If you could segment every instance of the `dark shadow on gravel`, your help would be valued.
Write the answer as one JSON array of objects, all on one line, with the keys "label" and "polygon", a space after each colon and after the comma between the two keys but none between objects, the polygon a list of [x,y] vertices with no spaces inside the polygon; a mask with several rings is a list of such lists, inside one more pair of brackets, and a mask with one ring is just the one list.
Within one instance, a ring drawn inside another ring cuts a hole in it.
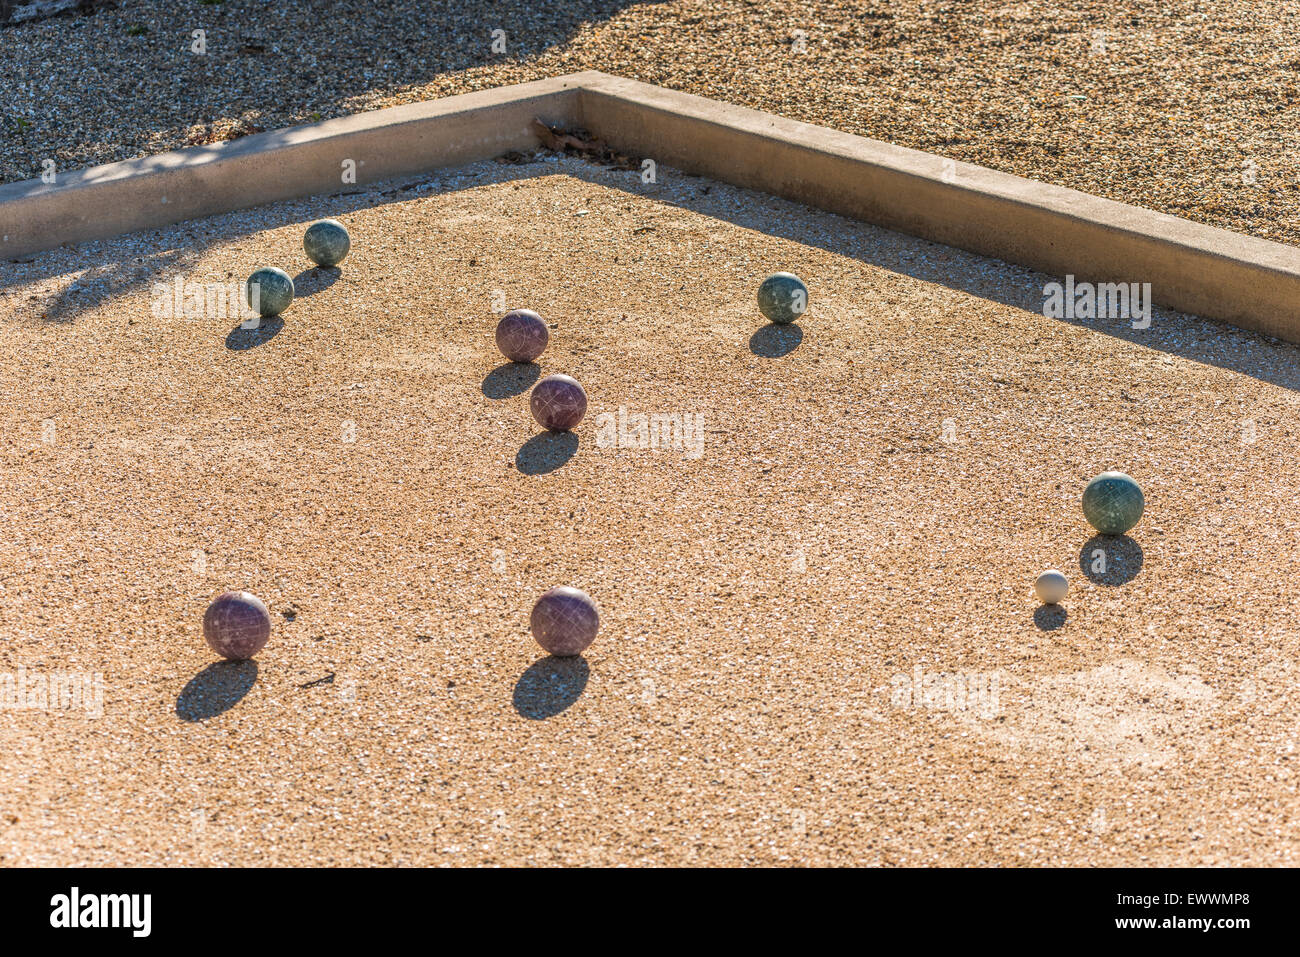
[{"label": "dark shadow on gravel", "polygon": [[1052,631],[1061,628],[1065,623],[1068,617],[1067,610],[1059,605],[1043,605],[1034,611],[1034,622],[1039,629],[1045,631]]},{"label": "dark shadow on gravel", "polygon": [[188,683],[177,698],[175,709],[177,715],[184,721],[195,722],[207,719],[223,713],[238,704],[252,688],[258,675],[258,664],[253,660],[239,662],[227,661],[214,662],[205,668]]},{"label": "dark shadow on gravel", "polygon": [[490,399],[502,399],[518,395],[529,389],[537,380],[540,374],[540,366],[535,363],[520,363],[508,362],[494,369],[484,378],[481,387],[483,394]]},{"label": "dark shadow on gravel", "polygon": [[282,330],[284,323],[282,318],[278,316],[262,318],[257,328],[244,328],[242,323],[229,332],[225,342],[226,348],[236,351],[244,351],[261,345],[273,338]]},{"label": "dark shadow on gravel", "polygon": [[[860,261],[873,266],[1042,316],[1045,284],[1061,279],[752,191],[742,191],[751,201],[736,203],[737,189],[666,168],[658,183],[644,184],[638,173],[570,159],[562,165],[544,151],[528,162],[504,161],[345,188],[336,194],[229,213],[162,229],[196,234],[191,247],[161,252],[141,268],[130,248],[113,252],[124,260],[104,265],[124,289],[131,282],[172,282],[200,253],[251,236],[253,221],[258,232],[290,225],[305,226],[324,216],[343,218],[357,210],[550,175],[565,175],[662,205],[677,208]],[[1158,307],[1148,330],[1134,330],[1127,320],[1061,320],[1149,348],[1300,391],[1300,346]],[[794,323],[786,330],[762,327],[751,337],[750,348],[760,357],[779,358],[801,332]],[[276,132],[246,137],[227,145],[232,155],[277,142],[289,134]],[[97,298],[76,298],[44,308],[51,318],[69,319]],[[25,280],[35,284],[76,267],[51,264]],[[808,321],[816,321],[818,306],[817,276],[805,276],[811,287]],[[24,257],[25,261],[66,260],[65,249]],[[694,187],[669,194],[664,185],[684,183]],[[6,265],[0,261],[0,285],[8,280]],[[905,304],[899,317],[904,330],[909,320]],[[765,273],[756,267],[753,279],[755,289]],[[135,234],[134,250],[140,239],[163,230]],[[960,343],[954,343],[954,361],[961,361]]]},{"label": "dark shadow on gravel", "polygon": [[1115,536],[1097,535],[1087,541],[1080,551],[1079,566],[1084,575],[1093,583],[1106,586],[1116,586],[1125,584],[1135,579],[1143,567],[1144,553],[1138,542],[1126,535]]},{"label": "dark shadow on gravel", "polygon": [[587,662],[581,656],[564,658],[548,656],[538,660],[525,671],[518,680],[513,693],[513,706],[520,715],[531,720],[542,720],[555,716],[570,707],[582,695],[588,681],[590,671]]},{"label": "dark shadow on gravel", "polygon": [[756,355],[767,358],[780,358],[796,350],[803,340],[803,331],[796,323],[784,324],[771,323],[758,329],[751,337],[749,341],[750,350]]},{"label": "dark shadow on gravel", "polygon": [[[668,169],[657,184],[643,184],[637,171],[615,170],[593,162],[566,162],[561,168],[542,151],[535,162],[520,164],[501,162],[448,187],[430,183],[432,172],[400,186],[398,182],[368,193],[369,201],[347,198],[354,209],[552,174],[567,175],[659,204],[677,208],[851,258],[861,262],[1041,316],[1045,285],[1061,278],[917,238],[754,191],[743,191],[755,201],[737,205],[734,187],[719,188],[714,181]],[[1300,391],[1300,345],[1295,345],[1210,320],[1155,307],[1150,329],[1134,330],[1128,320],[1061,320],[1149,348]],[[761,327],[750,339],[750,349],[764,358],[778,358],[798,347],[804,333],[797,323],[784,327]],[[674,177],[698,184],[687,199],[665,197],[662,185]],[[816,277],[804,277],[812,286],[808,321],[817,320]],[[321,215],[347,212],[346,203],[321,211]],[[755,290],[765,274],[755,270]],[[827,231],[827,216],[839,225]]]},{"label": "dark shadow on gravel", "polygon": [[295,299],[306,298],[330,287],[342,276],[342,270],[338,267],[324,267],[318,266],[303,271],[293,278]]},{"label": "dark shadow on gravel", "polygon": [[[165,307],[172,307],[171,290],[175,275],[184,273],[198,257],[198,250],[166,249],[145,257],[138,256],[138,249],[118,247],[115,255],[94,257],[93,265],[81,276],[54,295],[23,294],[20,286],[13,286],[14,294],[25,297],[25,313],[46,322],[71,323],[81,313],[133,291],[148,291],[144,307],[130,318],[137,323],[185,322],[184,318],[154,317],[154,303],[163,294],[159,284],[167,284]],[[9,264],[49,263],[52,258],[62,258],[67,252],[62,248],[54,251],[31,253],[16,260],[0,260],[0,289],[13,282],[5,274]],[[57,268],[51,263],[49,268],[38,271],[31,281],[40,283],[74,270]]]},{"label": "dark shadow on gravel", "polygon": [[557,433],[551,432],[542,432],[529,439],[519,450],[516,457],[516,466],[523,474],[534,475],[549,473],[563,466],[576,454],[579,444],[578,437],[570,432]]},{"label": "dark shadow on gravel", "polygon": [[[699,184],[692,197],[684,201],[656,197],[656,184],[643,184],[636,172],[611,172],[589,163],[587,173],[577,173],[578,178],[756,231],[856,259],[861,262],[1041,316],[1046,285],[1062,278],[822,211],[756,191],[744,191],[756,201],[736,205],[734,188],[717,188],[716,181],[667,169],[660,178],[681,177]],[[1125,319],[1056,319],[1154,350],[1242,374],[1300,392],[1300,346],[1159,306],[1152,309],[1150,328],[1136,329]],[[803,276],[810,287],[809,319],[816,320],[818,298],[817,277]],[[827,215],[840,224],[835,229],[826,229]],[[762,270],[754,271],[754,289],[763,279]],[[1143,281],[1143,276],[1133,275],[1130,281]]]}]

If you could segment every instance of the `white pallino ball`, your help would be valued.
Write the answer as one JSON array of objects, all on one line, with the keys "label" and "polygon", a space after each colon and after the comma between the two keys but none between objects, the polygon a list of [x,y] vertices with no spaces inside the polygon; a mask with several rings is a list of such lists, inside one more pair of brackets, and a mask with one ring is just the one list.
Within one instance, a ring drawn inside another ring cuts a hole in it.
[{"label": "white pallino ball", "polygon": [[1066,578],[1061,572],[1054,570],[1050,570],[1042,572],[1035,581],[1034,589],[1037,596],[1044,604],[1057,604],[1065,598],[1068,591],[1068,582]]}]

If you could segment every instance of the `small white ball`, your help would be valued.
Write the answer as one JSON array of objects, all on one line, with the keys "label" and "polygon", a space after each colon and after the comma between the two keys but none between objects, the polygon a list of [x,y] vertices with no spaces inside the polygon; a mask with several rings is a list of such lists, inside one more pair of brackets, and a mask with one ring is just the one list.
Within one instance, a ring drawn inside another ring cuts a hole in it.
[{"label": "small white ball", "polygon": [[1050,570],[1042,572],[1035,581],[1034,589],[1037,596],[1044,604],[1057,604],[1065,598],[1068,591],[1068,582],[1066,578],[1061,572],[1054,570]]}]

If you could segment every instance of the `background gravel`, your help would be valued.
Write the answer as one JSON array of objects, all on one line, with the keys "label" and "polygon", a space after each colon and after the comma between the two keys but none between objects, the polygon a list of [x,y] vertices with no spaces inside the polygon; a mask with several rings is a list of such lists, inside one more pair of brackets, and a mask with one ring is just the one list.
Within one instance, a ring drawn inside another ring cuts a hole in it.
[{"label": "background gravel", "polygon": [[[802,0],[771,4],[750,0],[676,0],[659,4],[580,0],[562,3],[325,0],[289,3],[124,0],[116,9],[0,29],[0,181],[36,177],[47,157],[70,169],[368,109],[593,68],[875,137],[1287,243],[1300,241],[1300,155],[1296,149],[1300,5],[1227,0],[1040,3]],[[195,29],[206,30],[207,55],[189,52]],[[507,53],[491,51],[493,29],[506,30]]]}]

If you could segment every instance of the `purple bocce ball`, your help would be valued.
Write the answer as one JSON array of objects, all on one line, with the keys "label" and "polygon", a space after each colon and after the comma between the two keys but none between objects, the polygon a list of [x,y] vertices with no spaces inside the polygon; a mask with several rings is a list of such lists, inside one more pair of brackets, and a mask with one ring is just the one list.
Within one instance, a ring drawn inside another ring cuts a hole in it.
[{"label": "purple bocce ball", "polygon": [[566,375],[555,374],[544,377],[534,388],[530,398],[530,408],[535,419],[543,428],[556,432],[569,431],[576,427],[585,415],[587,404],[586,394],[577,381]]},{"label": "purple bocce ball", "polygon": [[204,616],[203,629],[206,642],[218,655],[231,660],[246,660],[258,653],[267,643],[271,630],[271,618],[266,605],[258,598],[247,592],[228,591],[217,597],[209,606]]},{"label": "purple bocce ball", "polygon": [[508,313],[500,320],[495,333],[497,346],[507,359],[514,362],[531,362],[541,355],[549,342],[549,332],[545,322],[539,314],[531,310],[518,309]]},{"label": "purple bocce ball", "polygon": [[558,586],[549,590],[538,599],[531,613],[530,625],[533,636],[542,647],[552,655],[565,657],[578,655],[594,641],[599,627],[599,615],[593,600],[581,590],[566,586]]}]

